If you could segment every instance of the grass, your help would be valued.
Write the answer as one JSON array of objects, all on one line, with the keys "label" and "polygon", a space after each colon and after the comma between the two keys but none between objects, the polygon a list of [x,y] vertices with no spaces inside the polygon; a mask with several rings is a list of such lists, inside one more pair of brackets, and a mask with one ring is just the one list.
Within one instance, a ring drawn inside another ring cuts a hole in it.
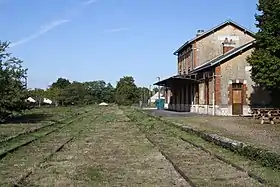
[{"label": "grass", "polygon": [[[40,175],[49,176],[48,181],[56,181],[55,184],[62,183],[66,185],[74,184],[78,186],[139,186],[143,185],[152,186],[171,186],[167,181],[171,179],[162,176],[166,173],[162,170],[169,166],[162,164],[162,160],[157,161],[150,157],[154,154],[158,154],[147,141],[142,142],[144,137],[140,134],[138,130],[134,125],[124,121],[126,119],[122,112],[116,108],[107,109],[94,120],[94,124],[87,126],[88,130],[82,132],[81,136],[74,142],[66,147],[62,152],[52,159],[48,166],[48,168],[40,171]],[[57,164],[64,169],[61,169],[53,175],[51,171],[53,168],[57,168]],[[41,182],[38,175],[29,180]],[[162,169],[157,168],[162,166]],[[157,172],[164,172],[161,174]],[[65,176],[71,176],[70,178]]]},{"label": "grass", "polygon": [[194,149],[194,147],[185,142],[183,144],[179,139],[182,137],[202,146],[218,155],[223,157],[250,171],[260,176],[269,182],[268,186],[279,186],[280,182],[279,175],[279,171],[275,171],[270,168],[263,167],[257,163],[249,160],[246,158],[237,155],[227,150],[206,141],[194,135],[182,131],[168,124],[151,117],[149,117],[141,112],[135,112],[127,111],[130,115],[131,118],[138,122],[140,127],[154,139],[175,161],[181,168],[196,184],[212,186],[257,186],[254,182],[248,179],[248,176],[245,176],[238,172],[232,167],[226,166],[207,154],[201,150]]},{"label": "grass", "polygon": [[18,150],[3,159],[0,165],[1,176],[0,180],[4,187],[14,182],[31,167],[36,163],[40,162],[46,155],[54,150],[69,137],[74,136],[74,140],[67,144],[58,152],[39,166],[33,172],[22,184],[22,186],[164,186],[188,186],[184,180],[177,174],[173,168],[141,133],[134,123],[129,122],[128,118],[124,115],[123,111],[114,106],[104,107],[94,106],[92,111],[82,119],[55,132]]},{"label": "grass", "polygon": [[[49,121],[45,120],[45,124],[41,124],[41,128],[43,125],[44,127],[37,131],[32,133],[23,134],[7,141],[4,141],[0,143],[0,154],[1,154],[9,150],[19,146],[23,144],[28,141],[31,141],[41,136],[43,136],[56,128],[62,127],[66,124],[70,123],[73,119],[73,117],[75,117],[80,113],[88,111],[90,109],[85,107],[86,108],[72,108],[74,109],[67,108],[63,108],[63,110],[60,109],[61,112],[56,119],[60,119],[60,121],[50,123],[50,121],[54,119],[54,118]],[[10,128],[13,129],[13,127],[17,128],[15,124]],[[55,112],[59,111],[56,109],[54,109],[54,113]],[[19,126],[22,124],[18,124]]]},{"label": "grass", "polygon": [[56,108],[46,108],[34,109],[27,111],[20,116],[14,118],[10,120],[3,124],[0,124],[0,141],[2,141],[7,138],[11,136],[14,136],[20,133],[32,130],[46,125],[55,123],[72,116],[80,112],[82,112],[83,108],[79,107],[58,107]]},{"label": "grass", "polygon": [[[174,186],[188,186],[187,182],[177,173],[173,167],[163,156],[156,147],[147,140],[143,132],[153,139],[157,146],[161,147],[190,179],[199,186],[259,186],[259,184],[244,173],[238,172],[233,168],[223,163],[206,153],[182,141],[179,137],[183,137],[203,146],[221,156],[225,157],[251,171],[256,173],[269,181],[269,186],[276,184],[280,184],[279,173],[268,168],[261,167],[257,164],[208,142],[146,115],[146,114],[127,108],[120,109],[116,106],[109,106],[105,107],[95,106],[89,106],[89,107],[69,109],[69,113],[59,114],[74,119],[76,112],[89,111],[85,116],[71,124],[59,129],[51,134],[29,144],[8,155],[0,161],[0,186],[7,186],[17,181],[24,174],[32,168],[34,169],[30,176],[23,181],[22,186],[137,186],[161,186],[165,187]],[[64,145],[64,147],[46,160],[43,159],[53,152],[71,137],[75,139]],[[18,142],[26,140],[35,136],[35,134],[30,134],[17,139]],[[44,120],[47,121],[57,117],[54,116]],[[11,143],[8,147],[15,145]],[[52,125],[49,130],[55,127]],[[33,166],[40,163],[37,167]],[[44,132],[38,132],[38,135]]]},{"label": "grass", "polygon": [[[2,185],[5,186],[10,183],[14,183],[18,180],[20,176],[26,173],[28,169],[32,168],[33,165],[41,161],[49,154],[58,147],[60,146],[61,142],[65,141],[75,133],[79,132],[74,130],[70,127],[76,123],[74,123],[67,126],[67,128],[61,128],[57,131],[32,143],[21,148],[17,150],[13,153],[8,155],[3,159],[1,160],[0,165],[0,172],[1,170],[0,180]],[[40,131],[29,135],[25,135],[10,142],[6,145],[6,149],[16,146],[23,142],[44,134],[47,131]],[[84,110],[88,110],[90,108],[84,108]]]}]

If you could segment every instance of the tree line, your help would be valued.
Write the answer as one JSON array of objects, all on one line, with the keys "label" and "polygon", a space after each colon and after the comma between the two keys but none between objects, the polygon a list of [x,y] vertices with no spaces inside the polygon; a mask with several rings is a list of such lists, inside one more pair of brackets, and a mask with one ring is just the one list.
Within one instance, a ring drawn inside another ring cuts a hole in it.
[{"label": "tree line", "polygon": [[145,87],[137,87],[134,78],[130,76],[124,76],[118,81],[116,87],[111,86],[113,85],[102,80],[98,80],[85,82],[80,82],[76,81],[70,82],[70,80],[63,78],[59,78],[46,89],[37,88],[30,90],[27,89],[27,70],[22,65],[23,61],[13,56],[9,53],[7,51],[9,43],[0,41],[0,120],[4,120],[25,110],[32,108],[26,101],[29,97],[35,99],[37,106],[42,106],[44,98],[50,99],[54,105],[59,106],[80,105],[97,104],[102,102],[111,103],[115,103],[119,105],[130,105],[137,104],[141,101],[147,104],[149,99],[158,89],[151,90]]},{"label": "tree line", "polygon": [[119,105],[128,105],[139,104],[140,101],[145,104],[147,104],[150,97],[158,91],[157,87],[151,90],[145,87],[137,87],[135,83],[134,78],[130,76],[123,76],[117,83],[116,87],[113,87],[111,83],[107,83],[102,80],[83,82],[78,82],[76,81],[70,82],[70,80],[63,78],[58,78],[56,82],[52,83],[47,89],[36,88],[28,91],[28,96],[36,100],[36,104],[40,107],[43,103],[43,99],[50,99],[54,105],[58,106],[81,105],[98,104],[102,102],[109,103],[115,103]]}]

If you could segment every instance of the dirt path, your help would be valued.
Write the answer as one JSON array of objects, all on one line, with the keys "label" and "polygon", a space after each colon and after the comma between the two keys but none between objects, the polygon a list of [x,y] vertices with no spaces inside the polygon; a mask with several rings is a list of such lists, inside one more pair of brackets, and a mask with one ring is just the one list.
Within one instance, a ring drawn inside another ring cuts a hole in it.
[{"label": "dirt path", "polygon": [[77,186],[81,187],[86,186],[157,186],[165,187],[176,186],[188,186],[185,180],[175,171],[173,167],[152,145],[138,129],[135,125],[127,121],[121,110],[115,108],[102,111],[104,112],[93,122],[86,124],[82,124],[84,129],[74,141],[66,145],[60,152],[56,154],[49,160],[36,169],[32,175],[25,181],[25,186]]}]

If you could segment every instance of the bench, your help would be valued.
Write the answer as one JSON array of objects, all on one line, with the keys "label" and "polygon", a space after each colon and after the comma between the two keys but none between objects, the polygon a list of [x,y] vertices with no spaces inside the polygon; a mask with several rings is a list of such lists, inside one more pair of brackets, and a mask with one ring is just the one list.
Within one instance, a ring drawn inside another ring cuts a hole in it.
[{"label": "bench", "polygon": [[271,124],[275,124],[275,120],[278,119],[280,119],[280,109],[274,108],[252,108],[251,111],[252,114],[254,119],[261,119],[261,124],[263,124],[265,120],[269,120]]}]

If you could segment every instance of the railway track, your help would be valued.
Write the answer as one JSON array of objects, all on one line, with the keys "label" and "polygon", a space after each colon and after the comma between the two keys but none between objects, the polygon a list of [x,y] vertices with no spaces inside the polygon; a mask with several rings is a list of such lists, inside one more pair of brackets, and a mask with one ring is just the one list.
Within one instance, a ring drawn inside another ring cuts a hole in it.
[{"label": "railway track", "polygon": [[45,156],[42,160],[38,162],[32,167],[27,169],[28,170],[24,173],[26,174],[21,175],[17,182],[16,182],[10,186],[14,187],[18,187],[23,186],[25,185],[23,184],[26,179],[33,173],[34,173],[35,169],[39,167],[41,167],[39,166],[48,160],[55,154],[59,152],[65,145],[69,143],[73,140],[75,136],[71,136],[71,137],[67,139],[67,140],[62,143],[50,153]]},{"label": "railway track", "polygon": [[[84,130],[82,125],[80,128],[79,124],[74,124],[70,126],[66,125],[52,131],[56,133],[49,133],[49,136],[41,137],[40,141],[32,141],[29,145],[18,151],[12,156],[6,158],[0,162],[0,170],[4,171],[6,167],[9,169],[5,172],[2,172],[2,176],[6,178],[2,181],[2,187],[3,186],[28,186],[28,184],[25,184],[27,179],[33,174],[36,173],[36,169],[42,167],[44,163],[51,159],[54,155],[62,150],[64,146],[71,142]],[[96,115],[90,118],[88,117],[83,119],[89,124],[92,123],[98,116]],[[82,117],[75,119],[76,122],[78,120]],[[1,177],[0,176],[0,181],[1,181]],[[75,130],[72,129],[75,128]],[[1,182],[0,183],[1,187]]]},{"label": "railway track", "polygon": [[[90,111],[86,111],[77,117],[78,116],[76,116],[65,119],[65,121],[69,122],[66,123],[62,123],[58,122],[54,124],[50,125],[47,126],[51,128],[49,130],[47,127],[43,128],[38,129],[40,130],[30,132],[28,133],[23,133],[17,136],[6,139],[8,140],[0,144],[2,150],[0,153],[0,160],[1,160],[9,154],[12,153],[20,148],[25,146],[46,136],[64,127],[73,123],[86,116]],[[71,118],[75,118],[69,121],[67,121]]]},{"label": "railway track", "polygon": [[[236,163],[231,162],[225,158],[217,155],[203,147],[189,140],[177,135],[170,135],[167,128],[177,129],[166,124],[158,125],[154,124],[148,128],[142,121],[135,121],[135,118],[132,119],[128,116],[133,122],[135,122],[140,130],[146,137],[161,153],[173,166],[176,171],[180,174],[191,187],[202,186],[262,186],[267,184],[267,181],[237,165]],[[178,129],[182,133],[187,133]]]},{"label": "railway track", "polygon": [[168,161],[180,175],[191,187],[196,187],[196,186],[192,180],[188,177],[186,173],[183,172],[180,168],[180,166],[179,166],[173,161],[169,155],[165,153],[163,149],[159,146],[158,146],[156,142],[152,140],[152,138],[146,134],[143,130],[139,128],[141,131],[141,132],[145,134],[145,136],[150,143],[153,144],[154,147],[158,149],[159,152],[163,155],[166,160],[168,160]]},{"label": "railway track", "polygon": [[[1,139],[0,140],[0,146],[3,143],[11,141],[14,139],[18,138],[18,137],[26,135],[37,132],[46,128],[51,127],[55,125],[62,124],[69,120],[70,119],[77,117],[77,116],[81,114],[79,113],[75,114],[74,116],[68,117],[58,121],[53,121],[50,123],[33,129],[24,131],[14,135]],[[89,112],[89,111],[86,110],[81,113],[83,114]]]},{"label": "railway track", "polygon": [[191,145],[200,149],[209,154],[213,156],[219,160],[225,163],[226,164],[228,164],[240,171],[243,172],[247,173],[248,176],[256,180],[260,183],[263,184],[267,184],[267,181],[264,179],[249,171],[247,171],[243,168],[223,157],[216,154],[205,148],[204,147],[197,144],[193,142],[182,137],[180,138],[185,142],[186,142]]}]

